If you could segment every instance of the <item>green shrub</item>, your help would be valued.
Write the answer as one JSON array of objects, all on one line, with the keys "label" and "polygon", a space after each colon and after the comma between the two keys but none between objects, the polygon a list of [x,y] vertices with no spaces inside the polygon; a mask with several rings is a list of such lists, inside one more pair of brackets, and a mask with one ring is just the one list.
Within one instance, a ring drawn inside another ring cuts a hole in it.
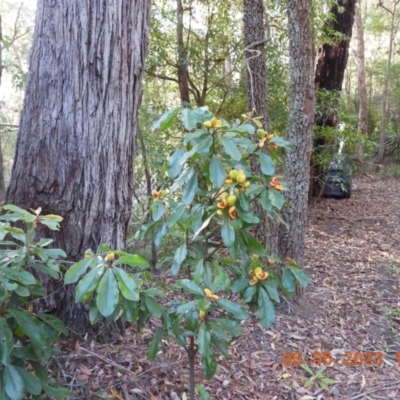
[{"label": "green shrub", "polygon": [[[43,224],[52,230],[57,230],[61,217],[53,215],[41,216],[40,209],[29,212],[12,205],[7,205],[2,208],[8,212],[0,216],[0,374],[0,400],[6,399],[19,400],[26,399],[29,393],[35,398],[40,398],[41,394],[63,399],[67,395],[66,391],[49,385],[47,370],[40,363],[56,353],[57,349],[53,345],[58,339],[60,333],[66,334],[67,330],[62,322],[53,316],[46,314],[35,314],[32,305],[32,300],[46,295],[39,280],[35,278],[32,272],[37,271],[55,278],[59,277],[59,269],[58,258],[67,256],[62,250],[46,248],[52,243],[52,239],[35,238],[37,224]],[[25,223],[26,231],[14,225],[18,222],[18,226]]]}]

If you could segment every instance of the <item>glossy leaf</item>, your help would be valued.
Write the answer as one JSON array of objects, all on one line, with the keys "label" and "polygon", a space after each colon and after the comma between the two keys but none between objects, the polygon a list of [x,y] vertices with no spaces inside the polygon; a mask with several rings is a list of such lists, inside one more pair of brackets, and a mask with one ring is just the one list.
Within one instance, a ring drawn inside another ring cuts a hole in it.
[{"label": "glossy leaf", "polygon": [[40,383],[39,380],[30,373],[23,368],[21,367],[15,366],[16,370],[17,370],[21,377],[26,391],[34,395],[38,395],[42,392],[42,388]]},{"label": "glossy leaf", "polygon": [[119,294],[118,285],[112,270],[107,269],[100,281],[97,292],[96,300],[96,304],[101,314],[105,317],[110,316],[115,310],[118,304]]},{"label": "glossy leaf", "polygon": [[210,339],[211,341],[210,333],[207,328],[205,323],[202,323],[197,333],[197,337],[198,347],[199,353],[204,356],[208,356],[210,352]]},{"label": "glossy leaf", "polygon": [[213,155],[211,159],[209,167],[210,179],[215,188],[219,188],[223,185],[226,178],[226,173],[223,165],[216,155]]},{"label": "glossy leaf", "polygon": [[204,293],[202,289],[196,284],[192,281],[188,279],[183,279],[178,281],[177,280],[176,286],[182,288],[186,291],[193,294],[203,297],[204,297]]},{"label": "glossy leaf", "polygon": [[87,300],[97,287],[100,279],[104,271],[105,267],[104,265],[93,269],[79,281],[75,291],[75,302],[81,302]]},{"label": "glossy leaf", "polygon": [[230,313],[236,318],[241,320],[246,319],[249,317],[249,316],[245,308],[242,306],[227,299],[219,299],[215,301],[218,305],[226,311]]},{"label": "glossy leaf", "polygon": [[232,293],[237,293],[241,291],[249,286],[249,279],[247,278],[243,278],[233,282],[230,289]]},{"label": "glossy leaf", "polygon": [[280,303],[279,292],[278,294],[277,286],[278,286],[277,282],[276,282],[269,279],[262,281],[262,285],[267,291],[271,299],[277,303]]},{"label": "glossy leaf", "polygon": [[292,293],[295,291],[296,285],[296,281],[295,277],[289,268],[284,268],[282,274],[282,285],[288,292]]},{"label": "glossy leaf", "polygon": [[235,240],[235,231],[231,224],[230,225],[229,221],[225,220],[222,227],[221,234],[224,245],[228,247],[232,246]]},{"label": "glossy leaf", "polygon": [[152,212],[152,216],[154,221],[157,221],[161,219],[164,213],[164,208],[165,210],[164,204],[159,200],[154,200],[151,207]]},{"label": "glossy leaf", "polygon": [[243,331],[243,330],[239,322],[237,321],[220,318],[215,318],[214,317],[213,322],[218,324],[227,332],[234,337],[238,337],[242,335]]},{"label": "glossy leaf", "polygon": [[157,130],[158,128],[161,132],[167,129],[173,124],[176,117],[180,110],[180,108],[175,108],[173,109],[168,111],[163,114],[161,118],[154,122],[152,126],[152,130],[153,132]]},{"label": "glossy leaf", "polygon": [[268,196],[270,201],[272,205],[273,206],[279,209],[281,209],[285,201],[283,194],[273,189],[270,189],[268,193]]},{"label": "glossy leaf", "polygon": [[139,301],[139,289],[134,278],[130,275],[126,273],[123,269],[118,268],[114,268],[113,271],[117,279],[118,287],[123,297],[131,301],[135,301],[135,302]]},{"label": "glossy leaf", "polygon": [[9,361],[10,355],[14,347],[13,335],[5,319],[1,317],[0,318],[0,339],[1,337],[0,346],[0,362],[4,365],[8,365]]},{"label": "glossy leaf", "polygon": [[218,366],[214,358],[215,357],[207,356],[203,356],[202,359],[202,366],[205,376],[206,379],[211,379],[215,374]]},{"label": "glossy leaf", "polygon": [[87,259],[83,259],[72,265],[67,271],[64,277],[64,282],[65,284],[69,284],[77,282],[81,276],[85,274],[92,260],[91,261],[91,258]]},{"label": "glossy leaf", "polygon": [[181,113],[182,121],[186,130],[190,131],[195,128],[197,124],[197,120],[196,115],[193,111],[188,108],[184,108]]},{"label": "glossy leaf", "polygon": [[299,267],[294,267],[296,266],[289,265],[288,267],[295,277],[300,284],[301,286],[305,287],[308,285],[309,281],[308,277],[304,270]]},{"label": "glossy leaf", "polygon": [[257,313],[260,320],[260,323],[264,328],[269,329],[275,321],[275,311],[274,306],[268,295],[268,293],[261,287],[259,291],[258,302],[258,309]]},{"label": "glossy leaf", "polygon": [[62,333],[66,335],[68,334],[68,331],[64,324],[61,320],[54,316],[49,314],[37,314],[37,317],[47,324],[58,333]]},{"label": "glossy leaf", "polygon": [[8,395],[11,400],[20,400],[24,399],[24,389],[25,389],[24,385],[23,380],[17,369],[13,365],[9,365],[4,367],[3,381],[5,389],[6,394]]},{"label": "glossy leaf", "polygon": [[132,267],[136,267],[145,268],[149,267],[149,265],[148,261],[141,256],[137,254],[127,254],[117,259],[114,263],[114,265],[118,265],[122,264],[131,266]]},{"label": "glossy leaf", "polygon": [[221,138],[220,140],[222,145],[223,145],[225,151],[233,160],[238,161],[242,158],[242,156],[236,145],[232,140],[233,139]]},{"label": "glossy leaf", "polygon": [[151,315],[156,318],[160,318],[163,310],[161,306],[153,297],[145,296],[144,295],[143,299],[146,306]]},{"label": "glossy leaf", "polygon": [[196,192],[198,188],[198,179],[196,174],[194,174],[189,180],[185,187],[183,191],[182,198],[182,202],[186,205],[190,204],[193,200],[195,196]]},{"label": "glossy leaf", "polygon": [[275,170],[275,165],[271,157],[267,154],[263,152],[259,152],[259,159],[261,170],[262,171],[264,175],[272,176],[274,174]]},{"label": "glossy leaf", "polygon": [[211,400],[211,398],[209,394],[203,385],[199,384],[196,384],[196,388],[199,393],[200,397],[200,400]]},{"label": "glossy leaf", "polygon": [[163,334],[163,330],[162,328],[158,328],[154,333],[151,338],[147,349],[147,355],[150,360],[154,360],[157,355],[157,354],[161,347],[162,343]]}]

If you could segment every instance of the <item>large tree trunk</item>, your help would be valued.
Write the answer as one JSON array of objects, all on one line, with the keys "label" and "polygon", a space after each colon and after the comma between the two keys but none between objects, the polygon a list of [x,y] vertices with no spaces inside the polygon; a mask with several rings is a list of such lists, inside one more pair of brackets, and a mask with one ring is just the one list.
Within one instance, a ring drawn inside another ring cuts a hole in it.
[{"label": "large tree trunk", "polygon": [[[11,182],[7,194],[7,202],[27,208],[42,207],[43,212],[61,215],[64,219],[60,232],[55,235],[56,245],[64,249],[72,261],[80,259],[88,248],[95,250],[100,243],[108,243],[115,248],[124,248],[131,209],[134,147],[137,124],[137,113],[141,97],[141,85],[148,32],[150,2],[146,0],[78,1],[60,0],[56,2],[39,0],[36,17],[36,24],[23,110],[22,110]],[[51,281],[49,287],[56,291],[53,300],[54,311],[64,320],[75,335],[83,336],[90,328],[83,306],[74,305],[72,285],[62,289],[59,283]]]},{"label": "large tree trunk", "polygon": [[290,112],[287,139],[292,143],[292,147],[285,154],[285,181],[288,187],[284,194],[289,206],[283,210],[284,217],[290,226],[288,231],[282,227],[280,231],[279,244],[280,256],[294,258],[300,266],[304,266],[304,252],[308,205],[308,195],[310,175],[310,157],[312,146],[314,119],[313,43],[311,21],[311,0],[288,0],[287,7],[289,34],[290,66]]},{"label": "large tree trunk", "polygon": [[[329,111],[321,110],[315,121],[317,126],[326,127],[336,127],[338,120],[337,107],[338,109],[338,97],[342,89],[343,80],[348,58],[349,45],[352,34],[352,29],[354,21],[355,7],[356,0],[338,0],[333,6],[330,11],[335,20],[327,22],[327,26],[337,32],[346,36],[346,39],[339,41],[334,44],[324,44],[318,49],[316,62],[315,79],[315,88],[316,92],[323,89],[332,93],[332,103],[324,108]],[[312,173],[315,178],[312,183],[312,191],[314,195],[319,195],[323,177],[321,168],[314,167]],[[317,138],[314,142],[314,151],[319,152],[325,145],[325,139]]]},{"label": "large tree trunk", "polygon": [[[247,75],[246,86],[248,111],[254,111],[254,116],[262,117],[261,121],[264,129],[268,132],[269,126],[267,99],[268,92],[267,81],[267,74],[266,63],[264,53],[265,34],[264,29],[264,11],[263,0],[243,0],[244,39]],[[255,234],[258,241],[265,246],[269,240],[270,250],[276,252],[275,244],[271,242],[271,233],[273,229],[269,225],[268,219],[261,207],[255,211],[263,215],[256,229]],[[260,171],[257,163],[253,162],[251,164],[253,174],[260,175]]]}]

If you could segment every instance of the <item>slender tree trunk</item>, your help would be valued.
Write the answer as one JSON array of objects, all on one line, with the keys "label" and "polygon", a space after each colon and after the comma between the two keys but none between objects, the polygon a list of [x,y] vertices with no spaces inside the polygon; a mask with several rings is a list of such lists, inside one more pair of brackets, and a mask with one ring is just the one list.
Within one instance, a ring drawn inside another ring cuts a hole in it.
[{"label": "slender tree trunk", "polygon": [[289,206],[283,210],[283,216],[290,226],[288,231],[282,226],[280,230],[279,243],[280,256],[294,258],[299,265],[304,266],[304,252],[308,205],[308,195],[310,176],[310,157],[312,146],[314,119],[313,43],[311,21],[311,0],[288,0],[287,8],[289,35],[290,67],[290,109],[287,139],[292,143],[292,147],[285,154],[285,181],[287,185],[287,190],[285,196]]},{"label": "slender tree trunk", "polygon": [[[3,156],[1,142],[1,136],[0,138],[0,201],[4,200],[5,189],[4,168]],[[2,53],[2,42],[3,38],[2,33],[2,25],[1,14],[0,17],[0,85],[1,87],[2,75],[3,66]]]},{"label": "slender tree trunk", "polygon": [[[354,21],[355,7],[356,0],[338,0],[331,9],[330,12],[335,17],[334,21],[327,22],[329,28],[346,36],[346,39],[337,42],[333,44],[324,44],[318,50],[316,59],[315,80],[315,88],[316,92],[323,89],[332,93],[332,104],[325,108],[328,110],[320,112],[315,122],[317,126],[335,128],[338,122],[338,116],[337,112],[338,104],[338,97],[342,90],[343,80],[348,58],[349,44],[352,34],[352,29]],[[314,166],[312,172],[314,178],[311,182],[311,190],[313,195],[319,195],[323,177],[323,170],[318,166]],[[317,138],[314,142],[314,151],[319,152],[325,145],[325,139],[321,138]]]},{"label": "slender tree trunk", "polygon": [[[244,39],[247,75],[246,86],[248,111],[254,111],[254,116],[262,117],[261,121],[264,129],[268,131],[269,127],[269,123],[267,101],[268,92],[266,63],[264,53],[265,34],[264,29],[264,11],[263,0],[243,0]],[[274,228],[270,226],[264,212],[261,207],[255,211],[264,215],[256,229],[255,234],[258,241],[265,246],[269,240],[270,251],[277,252],[275,241],[271,244],[271,234]],[[256,175],[260,174],[257,163],[251,163],[252,172]]]},{"label": "slender tree trunk", "polygon": [[367,120],[367,93],[365,71],[365,61],[364,38],[363,25],[361,13],[361,0],[359,0],[359,4],[356,8],[355,17],[357,33],[357,61],[358,79],[359,101],[359,111],[358,115],[359,119],[358,124],[358,129],[362,134],[367,135],[368,131]]},{"label": "slender tree trunk", "polygon": [[381,0],[378,5],[385,9],[391,16],[391,26],[389,42],[389,52],[388,56],[386,72],[384,84],[384,89],[382,105],[382,111],[381,128],[377,161],[378,165],[382,163],[384,159],[385,145],[385,132],[386,128],[388,91],[389,79],[390,72],[392,59],[393,48],[393,44],[395,36],[397,32],[398,24],[395,23],[396,11],[397,6],[400,2],[400,0],[394,2],[392,9],[389,9],[383,5]]},{"label": "slender tree trunk", "polygon": [[178,61],[177,65],[178,69],[178,74],[179,88],[182,105],[184,107],[190,106],[189,85],[189,74],[188,67],[187,52],[183,36],[183,15],[184,11],[183,6],[181,0],[177,0],[177,34],[178,56]]},{"label": "slender tree trunk", "polygon": [[[58,214],[64,218],[60,232],[55,235],[56,245],[64,249],[72,261],[80,259],[89,247],[95,251],[100,243],[108,243],[115,248],[125,248],[132,202],[133,162],[138,109],[141,97],[141,86],[148,33],[150,2],[146,0],[79,1],[59,0],[55,2],[38,0],[36,24],[25,97],[20,123],[11,181],[6,201],[27,208],[42,207],[44,213]],[[49,293],[55,291],[50,307],[60,316],[75,335],[83,336],[87,331],[101,335],[98,327],[91,330],[83,305],[75,305],[72,286],[62,287],[59,282],[48,281]]]}]

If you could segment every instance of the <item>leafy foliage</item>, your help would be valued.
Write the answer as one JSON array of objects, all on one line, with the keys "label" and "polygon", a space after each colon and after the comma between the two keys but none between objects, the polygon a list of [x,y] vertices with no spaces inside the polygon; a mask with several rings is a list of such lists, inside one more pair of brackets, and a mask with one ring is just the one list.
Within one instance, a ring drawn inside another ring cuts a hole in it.
[{"label": "leafy foliage", "polygon": [[[35,399],[43,393],[58,398],[66,398],[67,391],[49,386],[47,372],[38,361],[45,360],[58,351],[53,345],[61,333],[66,335],[67,331],[62,322],[51,315],[34,313],[31,303],[32,299],[46,295],[40,283],[31,272],[35,270],[55,278],[59,277],[59,267],[58,258],[67,256],[62,250],[46,248],[52,243],[51,239],[41,238],[38,242],[34,241],[36,229],[39,223],[45,225],[52,230],[57,230],[62,218],[55,215],[40,216],[40,208],[29,212],[12,205],[7,205],[2,208],[8,212],[0,216],[0,335],[2,339],[0,345],[0,399],[6,399],[19,400],[27,398],[29,392]],[[25,223],[26,231],[19,227],[21,223]],[[13,224],[18,223],[18,227]]]}]

